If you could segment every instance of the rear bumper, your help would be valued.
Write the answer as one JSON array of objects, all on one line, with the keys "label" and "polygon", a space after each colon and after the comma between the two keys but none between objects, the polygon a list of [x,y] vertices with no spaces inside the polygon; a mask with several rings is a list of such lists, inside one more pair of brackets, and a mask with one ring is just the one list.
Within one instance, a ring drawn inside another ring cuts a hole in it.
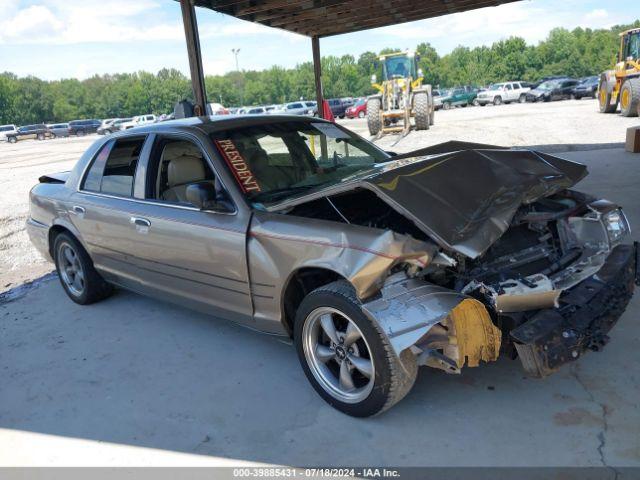
[{"label": "rear bumper", "polygon": [[599,351],[609,340],[607,334],[623,313],[633,294],[634,286],[638,281],[637,272],[638,257],[637,244],[616,246],[598,273],[588,278],[562,295],[559,308],[542,310],[537,313],[525,323],[512,330],[510,334],[525,370],[531,375],[541,377],[551,374],[564,364],[575,360],[588,350]]},{"label": "rear bumper", "polygon": [[53,261],[49,251],[49,241],[48,234],[49,230],[48,226],[30,218],[26,221],[26,229],[32,243],[44,258],[49,261]]}]

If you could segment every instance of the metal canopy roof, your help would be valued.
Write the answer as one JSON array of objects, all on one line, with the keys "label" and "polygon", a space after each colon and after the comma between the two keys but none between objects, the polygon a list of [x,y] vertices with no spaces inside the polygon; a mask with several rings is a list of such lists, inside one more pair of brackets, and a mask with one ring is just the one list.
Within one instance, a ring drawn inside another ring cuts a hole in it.
[{"label": "metal canopy roof", "polygon": [[241,19],[312,37],[324,37],[413,21],[474,9],[509,3],[518,0],[193,0],[193,5],[211,9]]}]

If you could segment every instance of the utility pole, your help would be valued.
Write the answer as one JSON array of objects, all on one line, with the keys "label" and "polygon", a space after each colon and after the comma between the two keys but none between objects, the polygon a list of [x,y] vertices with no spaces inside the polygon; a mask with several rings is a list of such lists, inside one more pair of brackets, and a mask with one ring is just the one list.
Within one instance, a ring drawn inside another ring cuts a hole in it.
[{"label": "utility pole", "polygon": [[239,71],[238,56],[238,55],[240,51],[240,48],[232,48],[232,50],[231,50],[235,58],[236,71],[240,72]]}]

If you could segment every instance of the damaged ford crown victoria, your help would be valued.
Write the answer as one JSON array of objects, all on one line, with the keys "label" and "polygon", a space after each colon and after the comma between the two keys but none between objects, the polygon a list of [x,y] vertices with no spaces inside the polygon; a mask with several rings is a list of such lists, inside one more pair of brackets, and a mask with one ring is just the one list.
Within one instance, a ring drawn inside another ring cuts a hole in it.
[{"label": "damaged ford crown victoria", "polygon": [[587,174],[585,166],[535,151],[451,142],[398,157],[334,124],[313,118],[270,116],[188,119],[136,128],[95,142],[70,172],[43,176],[31,192],[28,231],[35,246],[56,265],[62,286],[72,301],[86,305],[111,295],[114,285],[186,305],[268,333],[292,336],[303,370],[316,391],[332,406],[352,416],[370,416],[388,409],[404,397],[413,386],[420,365],[454,374],[502,356],[520,359],[526,373],[543,377],[590,350],[600,350],[631,297],[636,279],[636,245],[629,240],[629,226],[621,207],[570,188]]}]

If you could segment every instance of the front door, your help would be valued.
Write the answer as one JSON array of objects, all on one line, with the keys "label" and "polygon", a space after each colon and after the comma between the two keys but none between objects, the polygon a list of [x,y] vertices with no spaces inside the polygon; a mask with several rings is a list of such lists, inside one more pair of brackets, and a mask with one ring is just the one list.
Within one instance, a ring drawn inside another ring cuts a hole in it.
[{"label": "front door", "polygon": [[[214,171],[210,160],[196,142],[187,137],[158,136],[145,166],[144,204],[139,215],[131,216],[129,221],[136,240],[131,252],[139,269],[144,289],[161,297],[167,297],[214,314],[219,314],[237,321],[251,323],[252,311],[246,255],[246,235],[249,217],[236,209],[224,191]],[[188,185],[206,183],[215,187],[221,202],[215,210],[206,211],[196,208],[187,198]]]}]

